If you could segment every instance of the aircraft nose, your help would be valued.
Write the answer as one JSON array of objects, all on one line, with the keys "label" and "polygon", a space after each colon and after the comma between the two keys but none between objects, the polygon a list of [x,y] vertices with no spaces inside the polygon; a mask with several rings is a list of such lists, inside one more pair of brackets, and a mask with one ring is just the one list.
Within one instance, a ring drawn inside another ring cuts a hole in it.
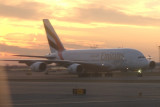
[{"label": "aircraft nose", "polygon": [[156,65],[157,64],[153,61],[150,61],[149,64],[149,69],[154,69]]},{"label": "aircraft nose", "polygon": [[151,64],[150,66],[150,61],[149,61],[145,59],[141,60],[139,62],[139,67],[144,68],[149,68],[149,67],[154,65]]}]

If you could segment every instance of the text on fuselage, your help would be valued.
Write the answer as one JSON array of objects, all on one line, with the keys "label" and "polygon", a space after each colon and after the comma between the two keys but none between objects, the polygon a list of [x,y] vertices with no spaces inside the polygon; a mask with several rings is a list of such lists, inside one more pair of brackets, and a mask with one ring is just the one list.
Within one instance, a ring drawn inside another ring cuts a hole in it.
[{"label": "text on fuselage", "polygon": [[101,60],[105,61],[103,60],[107,61],[118,60],[116,61],[120,60],[124,60],[124,55],[122,53],[116,52],[111,52],[107,53],[103,52],[105,53],[101,53]]}]

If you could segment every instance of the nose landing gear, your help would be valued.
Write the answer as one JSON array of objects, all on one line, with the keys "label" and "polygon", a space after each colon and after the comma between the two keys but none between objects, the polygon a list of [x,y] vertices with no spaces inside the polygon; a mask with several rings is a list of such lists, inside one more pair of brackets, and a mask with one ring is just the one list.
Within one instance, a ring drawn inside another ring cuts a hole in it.
[{"label": "nose landing gear", "polygon": [[141,68],[139,71],[138,69],[137,77],[142,77],[143,75]]}]

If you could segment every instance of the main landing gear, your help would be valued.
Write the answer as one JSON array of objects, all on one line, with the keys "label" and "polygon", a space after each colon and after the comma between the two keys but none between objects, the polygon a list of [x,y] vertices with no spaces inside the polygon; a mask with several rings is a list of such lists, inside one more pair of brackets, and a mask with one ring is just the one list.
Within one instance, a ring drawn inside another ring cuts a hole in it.
[{"label": "main landing gear", "polygon": [[111,72],[88,72],[86,73],[80,73],[79,72],[78,77],[113,77],[113,73]]},{"label": "main landing gear", "polygon": [[113,77],[113,73],[111,72],[107,72],[106,74],[105,72],[105,77]]}]

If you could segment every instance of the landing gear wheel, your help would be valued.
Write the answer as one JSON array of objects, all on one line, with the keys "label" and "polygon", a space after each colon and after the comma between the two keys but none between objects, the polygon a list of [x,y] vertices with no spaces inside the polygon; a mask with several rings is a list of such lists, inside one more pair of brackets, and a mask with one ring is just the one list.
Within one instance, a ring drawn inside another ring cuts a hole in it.
[{"label": "landing gear wheel", "polygon": [[108,72],[108,73],[105,74],[106,77],[113,77],[113,73]]},{"label": "landing gear wheel", "polygon": [[49,73],[49,71],[47,71],[46,70],[45,75],[48,75]]},{"label": "landing gear wheel", "polygon": [[142,73],[138,73],[137,76],[138,77],[142,77],[144,75]]}]

